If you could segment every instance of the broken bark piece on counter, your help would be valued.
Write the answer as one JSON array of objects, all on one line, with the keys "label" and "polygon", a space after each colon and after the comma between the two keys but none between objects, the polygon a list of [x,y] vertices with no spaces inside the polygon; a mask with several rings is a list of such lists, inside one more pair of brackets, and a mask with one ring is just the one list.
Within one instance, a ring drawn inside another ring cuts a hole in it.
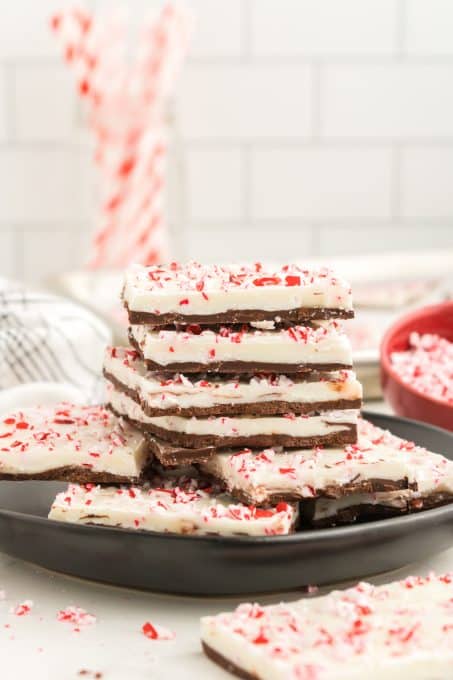
[{"label": "broken bark piece on counter", "polygon": [[150,451],[146,440],[140,432],[102,406],[81,406],[64,403],[54,407],[29,407],[4,416],[0,421],[0,479],[20,480],[33,479],[107,483],[134,483],[139,480],[149,460]]},{"label": "broken bark piece on counter", "polygon": [[199,373],[204,371],[235,374],[264,372],[285,373],[308,373],[312,371],[329,372],[352,368],[352,351],[349,339],[341,325],[336,321],[320,321],[308,326],[294,326],[272,330],[248,327],[244,330],[237,331],[229,327],[206,328],[190,325],[183,330],[173,329],[160,329],[145,325],[131,325],[129,331],[130,342],[143,358],[148,369],[156,371],[192,373]]},{"label": "broken bark piece on counter", "polygon": [[198,480],[185,477],[168,477],[152,480],[158,487],[103,487],[92,485],[70,485],[66,491],[58,494],[49,513],[49,519],[79,524],[111,526],[129,529],[187,534],[246,535],[255,536],[288,534],[294,530],[298,514],[297,506],[281,503],[275,507],[259,508],[239,503],[226,494],[219,493]]},{"label": "broken bark piece on counter", "polygon": [[271,269],[260,263],[248,265],[203,265],[195,262],[183,263],[174,262],[167,265],[155,265],[151,266],[133,265],[126,272],[123,293],[123,299],[131,323],[150,323],[157,325],[172,323],[231,323],[279,319],[294,322],[313,319],[348,318],[353,316],[351,289],[349,283],[327,268],[309,269],[293,264]]},{"label": "broken bark piece on counter", "polygon": [[362,583],[346,590],[332,592],[325,596],[262,607],[257,604],[242,604],[231,612],[201,619],[201,638],[204,651],[211,660],[237,676],[257,680],[358,680],[364,677],[374,680],[385,678],[450,679],[453,666],[453,574],[438,576],[432,574],[426,577],[413,576],[401,581],[379,586]]},{"label": "broken bark piece on counter", "polygon": [[357,409],[361,408],[362,388],[353,371],[347,370],[325,373],[302,375],[263,374],[243,376],[223,376],[208,374],[195,375],[178,373],[170,376],[148,370],[136,350],[118,347],[109,347],[106,351],[104,361],[104,375],[110,382],[137,402],[147,416],[178,415],[186,417],[220,415],[283,415],[290,412],[297,414],[311,414],[338,409]]},{"label": "broken bark piece on counter", "polygon": [[146,415],[140,405],[133,399],[110,383],[108,387],[107,396],[108,404],[115,414],[125,417],[138,428],[174,445],[188,448],[213,447],[218,448],[247,446],[251,447],[270,446],[302,447],[326,444],[334,446],[356,442],[358,410],[334,411],[312,416],[288,414],[281,416],[214,416],[202,418],[174,416],[165,416],[151,417]]},{"label": "broken bark piece on counter", "polygon": [[388,492],[365,494],[353,494],[336,499],[321,498],[301,501],[300,505],[301,523],[304,528],[325,528],[389,518],[421,511],[453,503],[453,465],[451,465],[448,481],[435,486],[439,489],[425,495],[410,489]]},{"label": "broken bark piece on counter", "polygon": [[290,502],[317,497],[336,498],[355,493],[370,493],[396,491],[410,488],[423,493],[428,485],[430,489],[432,480],[445,478],[453,463],[442,456],[428,451],[379,428],[364,420],[359,418],[357,444],[334,449],[320,447],[289,451],[275,447],[259,451],[244,450],[240,451],[216,452],[207,462],[200,464],[202,471],[223,482],[230,493],[245,502],[271,504],[283,500]]}]

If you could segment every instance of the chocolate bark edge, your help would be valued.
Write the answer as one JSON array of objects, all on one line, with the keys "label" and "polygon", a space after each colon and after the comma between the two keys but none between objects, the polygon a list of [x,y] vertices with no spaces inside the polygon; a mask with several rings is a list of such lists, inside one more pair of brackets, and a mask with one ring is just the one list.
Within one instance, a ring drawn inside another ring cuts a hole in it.
[{"label": "chocolate bark edge", "polygon": [[207,447],[196,449],[187,449],[182,447],[174,446],[162,441],[151,435],[145,434],[148,445],[155,456],[164,467],[175,467],[195,463],[199,464],[207,461],[215,452],[214,447]]},{"label": "chocolate bark edge", "polygon": [[[323,488],[319,488],[315,489],[315,495],[312,499],[321,498],[331,498],[333,499],[356,493],[371,493],[404,490],[412,487],[409,484],[407,478],[396,480],[389,480],[378,478],[363,480],[357,483],[351,483],[343,485],[330,485]],[[243,503],[261,506],[264,505],[276,505],[280,502],[295,503],[302,501],[311,500],[299,493],[294,491],[271,493],[259,500],[246,490],[235,487],[230,487],[227,479],[222,478],[203,468],[203,464],[200,465],[201,469],[203,473],[215,481],[224,484],[229,494],[238,500]]]},{"label": "chocolate bark edge", "polygon": [[0,480],[7,481],[30,481],[34,480],[45,481],[59,481],[71,483],[82,484],[94,483],[95,484],[113,484],[111,485],[126,484],[139,485],[143,481],[142,476],[138,477],[132,477],[99,471],[85,470],[79,467],[73,466],[58,467],[51,470],[34,473],[8,473],[0,472]]},{"label": "chocolate bark edge", "polygon": [[176,373],[200,373],[239,374],[254,375],[258,373],[285,374],[309,374],[313,372],[324,374],[339,370],[352,370],[352,364],[336,363],[326,363],[286,364],[262,362],[220,361],[207,363],[191,362],[175,362],[163,365],[144,358],[141,348],[129,332],[129,340],[132,347],[138,351],[148,370],[171,376]]},{"label": "chocolate bark edge", "polygon": [[304,501],[300,502],[300,526],[301,530],[312,529],[320,529],[357,523],[364,523],[424,511],[453,503],[453,494],[439,492],[423,497],[405,500],[402,507],[387,505],[383,503],[354,505],[341,509],[334,515],[317,520],[313,518],[315,500]]},{"label": "chocolate bark edge", "polygon": [[109,402],[106,406],[116,415],[123,418],[143,433],[149,433],[161,441],[188,450],[198,450],[202,448],[212,447],[216,449],[233,448],[271,448],[277,446],[281,446],[289,448],[312,448],[316,446],[322,446],[338,448],[348,444],[355,444],[357,440],[357,425],[349,423],[333,423],[339,426],[345,426],[344,430],[323,435],[306,437],[295,437],[287,435],[271,434],[247,436],[229,436],[188,434],[165,429],[150,423],[142,423],[118,413]]},{"label": "chocolate bark edge", "polygon": [[262,310],[232,310],[216,314],[206,315],[187,315],[171,312],[172,313],[154,314],[149,312],[130,310],[126,302],[124,304],[131,324],[150,324],[156,326],[179,323],[186,324],[198,324],[202,325],[244,323],[264,321],[273,321],[277,318],[283,321],[294,323],[313,320],[344,319],[354,318],[354,311],[341,308],[308,307],[285,310],[268,311]]},{"label": "chocolate bark edge", "polygon": [[292,374],[295,373],[301,374],[310,373],[313,371],[325,373],[340,370],[348,370],[352,369],[352,364],[334,363],[318,363],[292,364],[261,362],[225,361],[218,361],[206,363],[192,362],[174,362],[164,365],[158,363],[148,359],[143,359],[148,370],[155,371],[166,374],[183,373],[201,373],[201,372],[234,374],[241,373],[249,374],[264,373]]},{"label": "chocolate bark edge", "polygon": [[258,676],[242,669],[230,661],[225,657],[216,651],[202,640],[201,643],[203,652],[209,659],[228,672],[244,680],[260,680]]},{"label": "chocolate bark edge", "polygon": [[123,393],[134,400],[142,409],[147,416],[154,417],[169,415],[176,415],[184,417],[225,416],[244,415],[259,416],[284,415],[291,413],[298,415],[310,415],[321,414],[325,411],[355,409],[360,409],[362,405],[362,399],[341,399],[307,403],[278,401],[278,400],[263,402],[250,402],[238,404],[231,403],[219,404],[209,407],[201,407],[181,408],[176,405],[168,408],[156,408],[150,407],[146,400],[142,398],[138,391],[124,384],[105,368],[103,372],[104,377]]}]

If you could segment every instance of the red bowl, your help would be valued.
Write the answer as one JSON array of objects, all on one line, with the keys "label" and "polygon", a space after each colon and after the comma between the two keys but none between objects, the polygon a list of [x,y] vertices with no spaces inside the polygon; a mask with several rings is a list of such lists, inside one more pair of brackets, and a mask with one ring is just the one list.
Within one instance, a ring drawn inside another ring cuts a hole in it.
[{"label": "red bowl", "polygon": [[405,315],[392,325],[386,333],[382,341],[380,350],[381,366],[381,382],[384,396],[398,415],[426,422],[453,431],[453,407],[440,400],[423,395],[402,381],[393,368],[390,357],[393,352],[407,350],[409,346],[409,335],[413,332],[437,334],[453,342],[453,301],[425,307]]}]

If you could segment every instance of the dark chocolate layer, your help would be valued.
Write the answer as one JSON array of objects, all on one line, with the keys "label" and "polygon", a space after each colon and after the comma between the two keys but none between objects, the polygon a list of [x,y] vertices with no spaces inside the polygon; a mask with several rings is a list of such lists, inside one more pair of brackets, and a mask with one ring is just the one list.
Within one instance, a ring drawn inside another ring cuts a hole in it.
[{"label": "dark chocolate layer", "polygon": [[156,314],[148,312],[130,310],[125,303],[130,324],[148,324],[156,326],[179,323],[184,324],[198,324],[202,325],[247,323],[261,321],[273,321],[277,320],[295,323],[317,320],[335,319],[337,318],[346,319],[354,317],[354,311],[336,308],[323,308],[319,307],[272,311],[258,310],[232,310],[221,313],[209,315],[186,315],[179,313],[172,313]]},{"label": "dark chocolate layer", "polygon": [[203,641],[202,642],[202,649],[206,656],[219,666],[228,672],[244,680],[259,680],[259,676],[250,673],[242,669],[214,650]]},{"label": "dark chocolate layer", "polygon": [[[336,498],[355,493],[371,493],[383,491],[396,491],[409,488],[408,482],[407,478],[399,480],[376,479],[363,480],[343,485],[333,485],[315,490],[316,497]],[[231,495],[238,500],[246,504],[257,505],[275,505],[281,502],[285,502],[294,503],[307,500],[307,498],[295,491],[282,492],[276,493],[270,493],[263,499],[258,499],[246,490],[239,488],[231,488],[228,484],[228,480],[215,477],[210,471],[204,470],[202,463],[201,470],[217,482],[224,484]]]},{"label": "dark chocolate layer", "polygon": [[263,372],[287,374],[300,373],[309,373],[313,371],[324,372],[351,369],[353,364],[330,363],[328,364],[317,363],[303,364],[287,364],[260,362],[223,361],[210,362],[209,364],[193,362],[174,362],[166,365],[162,365],[150,360],[144,359],[146,367],[150,370],[168,374],[173,374],[177,372],[188,373],[198,373],[202,372],[236,374],[239,373],[254,374]]},{"label": "dark chocolate layer", "polygon": [[152,452],[159,461],[165,467],[169,467],[189,465],[193,463],[202,463],[206,461],[212,456],[215,451],[214,447],[207,447],[195,449],[189,449],[182,447],[174,446],[151,435],[145,434],[147,441]]},{"label": "dark chocolate layer", "polygon": [[23,473],[13,474],[0,472],[0,480],[17,481],[37,480],[46,481],[62,481],[71,483],[84,484],[90,483],[99,484],[138,484],[142,482],[141,478],[124,476],[100,471],[95,471],[75,466],[65,466],[46,471],[34,473]]},{"label": "dark chocolate layer", "polygon": [[453,503],[453,495],[437,492],[425,497],[410,499],[405,502],[399,507],[382,504],[368,504],[352,505],[348,507],[339,509],[335,515],[318,519],[314,518],[316,500],[303,501],[300,504],[300,514],[302,528],[328,528],[360,522],[368,522],[419,512],[448,504]]},{"label": "dark chocolate layer", "polygon": [[[357,443],[357,429],[356,424],[344,423],[345,430],[324,435],[305,437],[296,437],[279,434],[269,434],[246,436],[225,436],[188,434],[165,429],[153,424],[140,422],[126,417],[129,422],[144,433],[149,433],[158,438],[175,446],[190,449],[197,449],[211,447],[218,449],[235,447],[240,448],[267,448],[277,446],[282,446],[288,448],[312,448],[316,446],[323,446],[337,448],[349,444]],[[119,414],[108,404],[111,411],[117,415],[124,418],[124,414]],[[335,423],[335,425],[342,425],[342,423]]]},{"label": "dark chocolate layer", "polygon": [[290,413],[298,415],[310,415],[319,414],[325,411],[352,409],[360,409],[362,404],[360,399],[351,400],[343,399],[306,403],[277,401],[242,403],[219,404],[208,407],[181,408],[176,405],[166,408],[160,408],[151,407],[146,400],[141,398],[137,391],[125,385],[108,371],[104,370],[104,377],[109,381],[119,390],[134,400],[149,417],[156,417],[170,415],[176,415],[186,417],[227,416],[242,415],[261,416],[284,415]]}]

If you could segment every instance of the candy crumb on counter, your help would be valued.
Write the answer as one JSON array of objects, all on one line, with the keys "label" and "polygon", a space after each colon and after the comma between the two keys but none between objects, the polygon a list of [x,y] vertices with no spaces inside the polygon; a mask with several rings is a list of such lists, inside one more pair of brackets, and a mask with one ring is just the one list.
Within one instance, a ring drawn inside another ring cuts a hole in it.
[{"label": "candy crumb on counter", "polygon": [[148,639],[155,640],[172,640],[176,637],[174,632],[161,626],[148,621],[143,624],[142,628],[142,632]]}]

